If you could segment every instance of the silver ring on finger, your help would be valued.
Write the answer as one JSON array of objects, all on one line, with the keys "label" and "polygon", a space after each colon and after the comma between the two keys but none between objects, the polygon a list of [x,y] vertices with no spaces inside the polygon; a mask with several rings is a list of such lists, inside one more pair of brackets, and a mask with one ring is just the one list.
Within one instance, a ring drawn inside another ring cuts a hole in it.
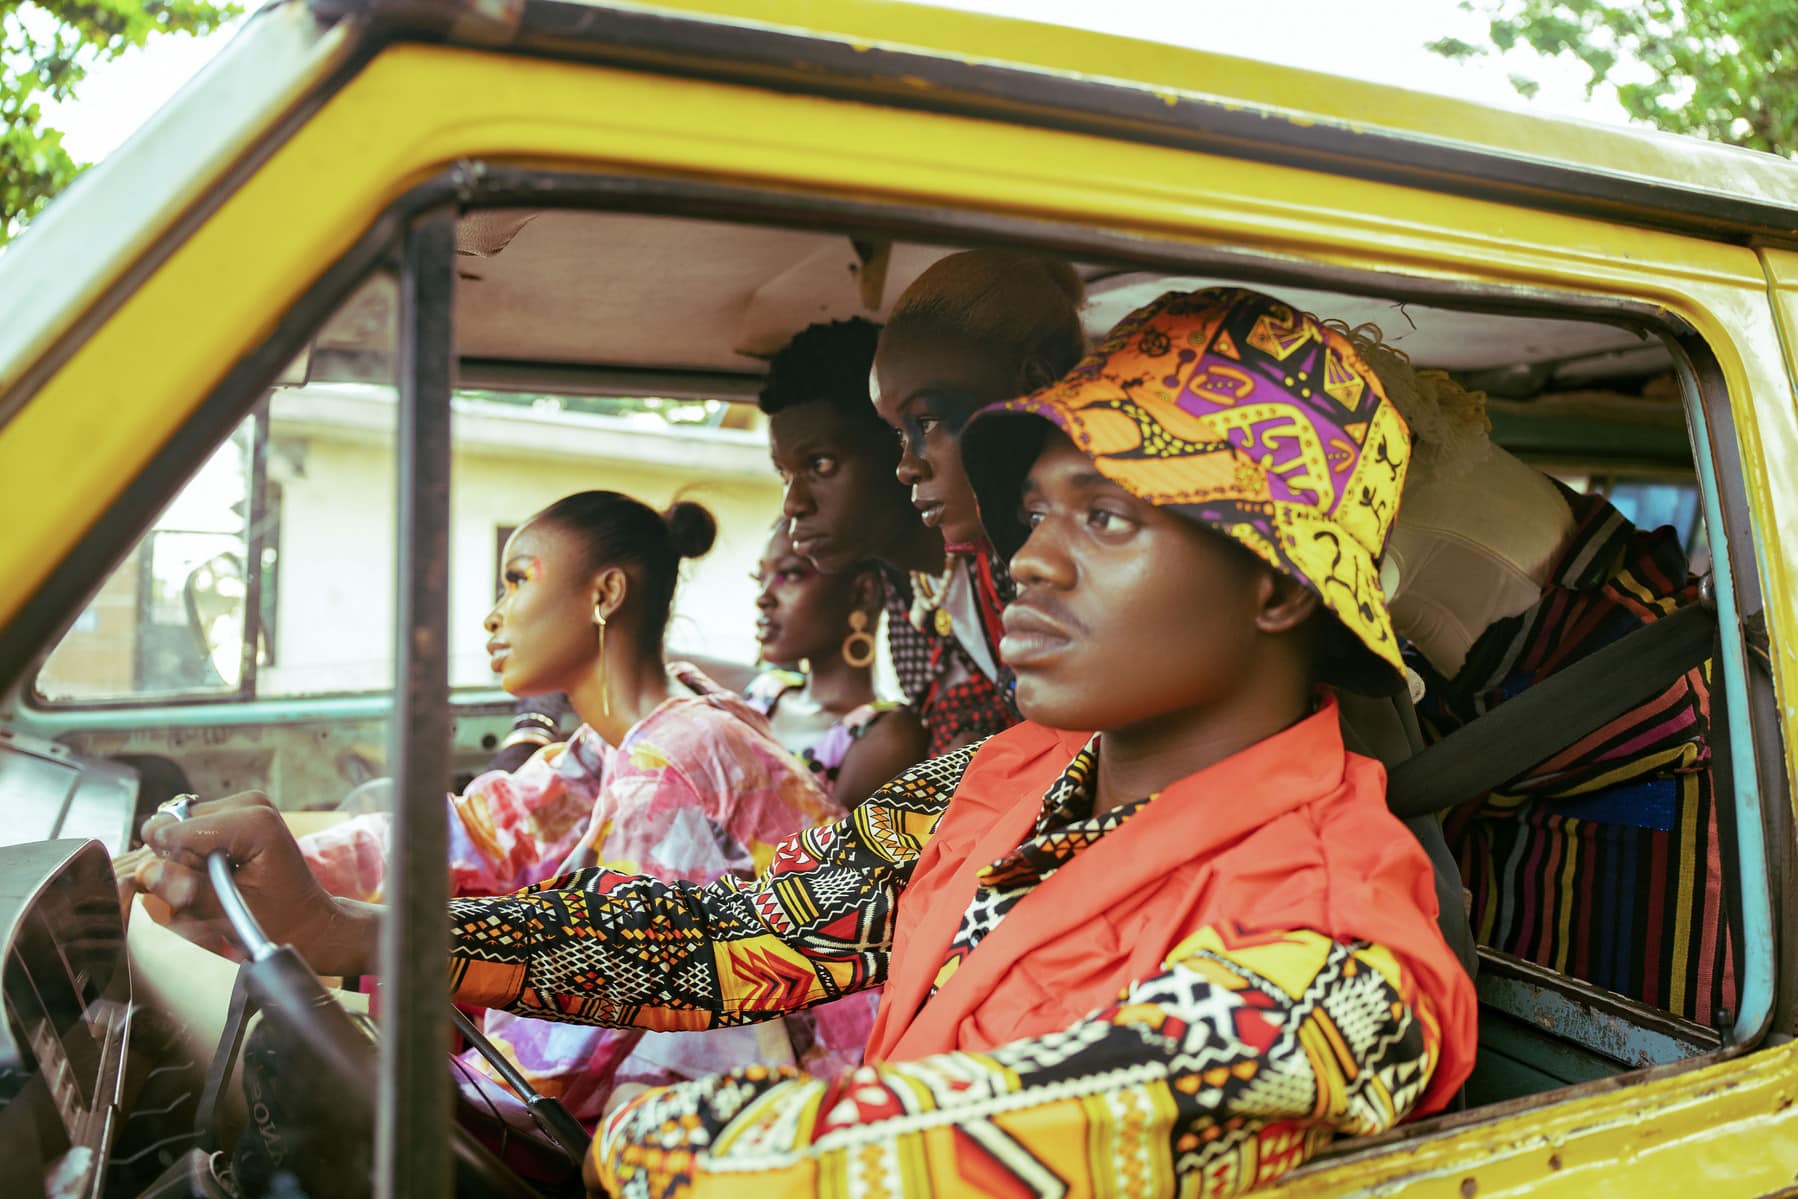
[{"label": "silver ring on finger", "polygon": [[156,811],[160,814],[167,814],[177,821],[183,821],[189,818],[191,804],[198,801],[197,795],[185,793],[173,797],[158,805]]}]

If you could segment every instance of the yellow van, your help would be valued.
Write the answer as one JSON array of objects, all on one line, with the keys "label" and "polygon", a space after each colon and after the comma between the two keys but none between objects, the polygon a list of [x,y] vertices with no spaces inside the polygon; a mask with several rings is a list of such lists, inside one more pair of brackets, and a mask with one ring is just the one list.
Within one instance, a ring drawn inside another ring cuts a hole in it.
[{"label": "yellow van", "polygon": [[[780,502],[753,396],[767,355],[813,320],[880,313],[930,262],[971,245],[1043,249],[1078,264],[1095,334],[1162,290],[1241,281],[1352,324],[1375,322],[1419,365],[1447,370],[1489,392],[1497,441],[1575,487],[1605,491],[1713,562],[1718,813],[1739,1001],[1702,1024],[1542,966],[1482,950],[1480,1059],[1461,1110],[1336,1147],[1273,1187],[1281,1195],[1759,1195],[1798,1184],[1798,929],[1791,736],[1798,724],[1798,165],[1726,146],[1536,117],[1164,46],[875,0],[277,0],[125,148],[85,176],[0,258],[0,537],[0,991],[0,1142],[6,1195],[228,1195],[230,1063],[192,1054],[232,1017],[200,1014],[201,963],[156,976],[134,920],[128,963],[107,867],[148,811],[175,794],[265,789],[304,822],[382,776],[418,816],[490,757],[511,718],[478,650],[499,546],[512,525],[558,494],[601,483],[657,499],[694,487],[720,513],[721,547],[683,591],[673,644],[726,666],[751,663],[752,593],[742,579]],[[376,1181],[382,1195],[444,1195],[450,1182],[440,829],[409,828],[389,921]],[[487,1194],[556,1189],[483,1176]]]}]

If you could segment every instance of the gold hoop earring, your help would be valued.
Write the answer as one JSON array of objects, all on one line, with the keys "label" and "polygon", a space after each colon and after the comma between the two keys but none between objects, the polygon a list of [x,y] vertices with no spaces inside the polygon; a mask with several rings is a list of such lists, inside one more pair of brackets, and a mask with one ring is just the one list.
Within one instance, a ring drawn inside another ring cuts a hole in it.
[{"label": "gold hoop earring", "polygon": [[857,611],[850,615],[851,630],[842,643],[841,654],[845,662],[853,668],[865,668],[873,663],[876,651],[875,637],[866,630],[870,620],[865,612]]},{"label": "gold hoop earring", "polygon": [[602,712],[607,719],[610,715],[609,688],[609,680],[605,657],[605,642],[607,622],[597,603],[593,612],[598,628],[598,651],[601,674],[602,696]]}]

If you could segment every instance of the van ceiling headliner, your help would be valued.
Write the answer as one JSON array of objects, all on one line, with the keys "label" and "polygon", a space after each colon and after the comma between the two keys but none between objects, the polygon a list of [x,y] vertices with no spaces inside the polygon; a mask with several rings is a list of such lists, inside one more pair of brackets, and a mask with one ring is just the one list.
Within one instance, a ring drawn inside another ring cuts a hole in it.
[{"label": "van ceiling headliner", "polygon": [[[460,279],[456,307],[459,352],[463,359],[570,367],[720,372],[756,376],[768,357],[808,323],[859,316],[882,321],[905,286],[951,249],[912,243],[853,242],[844,235],[713,221],[613,213],[554,210],[477,212],[464,217],[458,229]],[[1371,322],[1420,366],[1471,373],[1576,359],[1612,375],[1647,373],[1668,364],[1665,348],[1625,329],[1584,321],[1470,313],[1387,299],[1283,287],[1268,289],[1299,308],[1356,325]],[[1134,308],[1163,293],[1232,281],[1123,271],[1082,264],[1088,287],[1087,332],[1096,339]],[[320,333],[321,348],[349,350],[379,348],[375,331],[394,327],[384,309],[392,292],[374,288],[347,307]]]}]

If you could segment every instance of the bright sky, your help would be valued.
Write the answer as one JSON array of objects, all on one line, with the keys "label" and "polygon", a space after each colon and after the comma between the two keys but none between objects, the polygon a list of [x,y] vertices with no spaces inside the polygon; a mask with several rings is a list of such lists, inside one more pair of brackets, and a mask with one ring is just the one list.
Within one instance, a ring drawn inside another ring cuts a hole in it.
[{"label": "bright sky", "polygon": [[[1545,60],[1528,50],[1465,64],[1451,62],[1424,50],[1424,43],[1449,34],[1475,43],[1483,39],[1484,20],[1460,8],[1457,0],[1374,0],[1358,4],[1336,0],[1248,0],[1234,4],[1211,0],[940,0],[941,6],[962,8],[1183,45],[1548,113],[1619,122],[1626,119],[1612,94],[1586,100],[1583,68],[1567,61]],[[94,70],[80,90],[79,101],[48,113],[51,123],[65,131],[65,145],[77,160],[97,160],[112,151],[224,46],[235,25],[203,40],[171,35]],[[1529,102],[1518,96],[1507,79],[1510,72],[1525,73],[1542,84],[1542,91]]]}]

